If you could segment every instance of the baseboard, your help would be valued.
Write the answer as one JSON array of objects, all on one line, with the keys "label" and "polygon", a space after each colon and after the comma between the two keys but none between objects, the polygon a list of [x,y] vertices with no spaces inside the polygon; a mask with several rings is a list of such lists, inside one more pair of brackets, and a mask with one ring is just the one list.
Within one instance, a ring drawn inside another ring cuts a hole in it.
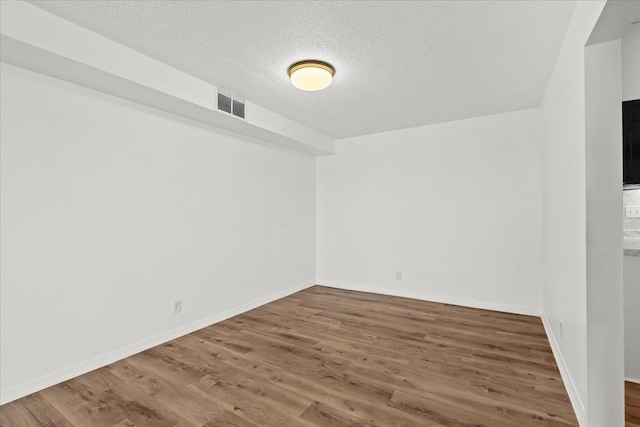
[{"label": "baseboard", "polygon": [[318,285],[341,289],[409,298],[427,301],[468,307],[516,314],[529,315],[539,317],[542,315],[542,310],[530,307],[526,307],[517,305],[504,304],[453,297],[410,291],[386,288],[381,288],[364,285],[359,285],[342,282],[319,280]]},{"label": "baseboard", "polygon": [[580,426],[586,426],[586,410],[583,402],[580,396],[564,359],[561,351],[552,329],[544,313],[541,317],[550,345],[564,384],[571,402]]},{"label": "baseboard", "polygon": [[316,281],[311,281],[280,291],[197,321],[118,349],[71,366],[19,384],[0,391],[0,405],[4,404],[78,376],[102,367],[169,341],[240,314],[307,288],[314,285]]},{"label": "baseboard", "polygon": [[630,382],[636,383],[640,384],[640,379],[636,379],[631,377],[625,377],[625,381]]}]

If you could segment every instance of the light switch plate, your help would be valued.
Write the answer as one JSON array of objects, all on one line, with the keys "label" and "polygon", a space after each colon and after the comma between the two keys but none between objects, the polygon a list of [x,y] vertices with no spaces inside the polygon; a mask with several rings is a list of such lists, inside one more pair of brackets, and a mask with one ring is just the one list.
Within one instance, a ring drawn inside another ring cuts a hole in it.
[{"label": "light switch plate", "polygon": [[626,209],[626,217],[629,218],[640,218],[640,206],[627,206]]}]

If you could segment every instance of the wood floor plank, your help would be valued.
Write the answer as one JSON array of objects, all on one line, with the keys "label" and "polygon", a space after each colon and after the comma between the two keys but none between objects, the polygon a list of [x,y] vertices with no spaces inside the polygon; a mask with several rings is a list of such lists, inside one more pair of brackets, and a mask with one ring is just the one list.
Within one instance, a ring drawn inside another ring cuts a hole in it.
[{"label": "wood floor plank", "polygon": [[223,411],[225,412],[218,414],[207,423],[202,426],[205,427],[222,427],[220,426],[229,427],[259,427],[257,424],[253,424],[234,414],[227,411]]},{"label": "wood floor plank", "polygon": [[61,427],[72,426],[73,424],[40,394],[34,394],[23,398],[0,407],[0,425],[17,427],[22,426],[34,426]]},{"label": "wood floor plank", "polygon": [[134,390],[125,388],[125,382],[119,385],[119,390],[111,389],[104,391],[97,388],[92,388],[90,382],[84,382],[82,376],[56,386],[51,387],[40,392],[48,400],[75,426],[110,426],[118,424],[125,420],[130,420],[138,426],[149,426],[166,427],[179,425],[180,418],[153,400],[147,398],[143,393],[139,393]]},{"label": "wood floor plank", "polygon": [[466,394],[503,402],[508,405],[519,405],[523,398],[527,398],[545,402],[548,411],[552,413],[567,416],[572,416],[571,406],[560,396],[537,390],[534,386],[519,383],[508,378],[487,373],[483,375],[466,369],[461,369],[452,365],[440,366],[433,364],[428,370],[415,368],[409,365],[393,365],[386,361],[376,360],[370,357],[363,361],[355,361],[347,368],[347,372],[356,375],[360,378],[368,378],[373,382],[383,384],[394,389],[414,394],[420,394],[424,391],[446,391],[456,394],[457,390],[465,390]]},{"label": "wood floor plank", "polygon": [[234,373],[226,372],[214,376],[206,375],[195,386],[215,399],[219,401],[235,414],[244,419],[257,425],[280,426],[310,426],[314,425],[299,418],[304,409],[298,407],[299,402],[294,395],[281,390],[275,391],[275,387],[265,384],[261,386],[252,383],[252,379],[240,378]]},{"label": "wood floor plank", "polygon": [[625,408],[625,418],[626,426],[631,427],[640,426],[640,383],[625,381],[625,388],[626,401]]},{"label": "wood floor plank", "polygon": [[302,419],[309,421],[315,424],[330,427],[356,427],[361,426],[366,427],[375,425],[366,421],[348,414],[344,412],[318,402],[313,402],[301,416]]},{"label": "wood floor plank", "polygon": [[[240,370],[262,377],[264,381],[268,381],[277,384],[293,393],[299,393],[304,390],[306,395],[312,396],[320,402],[342,412],[366,419],[368,423],[376,425],[395,425],[402,426],[421,425],[418,420],[400,413],[389,407],[380,405],[380,400],[363,390],[347,393],[342,392],[341,387],[350,387],[354,385],[341,385],[336,383],[336,378],[324,377],[321,371],[316,372],[312,371],[301,374],[297,371],[277,366],[251,355],[244,357],[239,357],[226,347],[190,336],[179,339],[183,341],[191,341],[190,345],[193,349],[199,345],[199,353],[213,355],[222,362],[234,366]],[[199,340],[198,344],[192,341]]]},{"label": "wood floor plank", "polygon": [[[387,296],[316,286],[263,306],[0,407],[0,427],[29,426],[94,426],[98,427],[193,426],[203,427],[322,426],[576,426],[577,422],[539,318]],[[640,386],[627,384],[627,426],[640,426]]]},{"label": "wood floor plank", "polygon": [[[144,364],[137,365],[134,361],[134,365],[147,374],[127,382],[126,387],[134,388],[145,395],[148,400],[152,400],[175,413],[179,413],[181,418],[193,425],[200,426],[219,416],[226,411],[221,406],[204,396],[187,381],[182,381],[181,377],[170,374],[166,376],[165,371],[152,368],[148,369]],[[118,391],[121,386],[116,386],[113,390]]]}]

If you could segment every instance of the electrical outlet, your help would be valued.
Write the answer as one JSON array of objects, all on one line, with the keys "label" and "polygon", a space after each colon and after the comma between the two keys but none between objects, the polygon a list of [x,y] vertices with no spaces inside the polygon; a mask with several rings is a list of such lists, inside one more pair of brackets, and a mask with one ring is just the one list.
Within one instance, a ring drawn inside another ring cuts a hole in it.
[{"label": "electrical outlet", "polygon": [[177,299],[172,301],[172,314],[177,314],[181,312],[182,304],[181,299]]},{"label": "electrical outlet", "polygon": [[625,210],[626,212],[626,217],[629,218],[640,218],[640,206],[627,206]]},{"label": "electrical outlet", "polygon": [[402,280],[402,271],[396,271],[396,280]]},{"label": "electrical outlet", "polygon": [[559,334],[561,339],[563,339],[564,335],[563,327],[563,323],[561,320],[559,323]]}]

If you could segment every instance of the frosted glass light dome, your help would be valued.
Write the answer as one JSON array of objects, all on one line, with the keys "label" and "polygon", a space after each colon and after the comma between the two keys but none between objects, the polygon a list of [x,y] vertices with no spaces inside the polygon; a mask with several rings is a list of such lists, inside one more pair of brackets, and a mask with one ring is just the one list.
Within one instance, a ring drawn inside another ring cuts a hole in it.
[{"label": "frosted glass light dome", "polygon": [[329,64],[323,61],[311,60],[304,60],[296,63],[290,66],[288,72],[291,82],[296,88],[307,91],[316,91],[324,89],[330,85],[335,74],[335,69]]}]

